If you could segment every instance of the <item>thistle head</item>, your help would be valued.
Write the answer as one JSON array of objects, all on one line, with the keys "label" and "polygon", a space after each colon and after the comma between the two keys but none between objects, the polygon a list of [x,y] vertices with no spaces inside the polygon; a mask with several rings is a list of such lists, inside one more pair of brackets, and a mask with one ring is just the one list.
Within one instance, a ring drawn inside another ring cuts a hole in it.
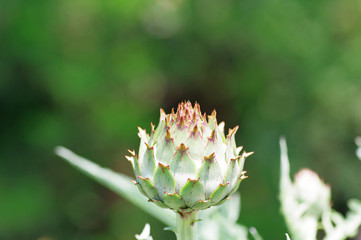
[{"label": "thistle head", "polygon": [[235,137],[238,127],[229,130],[228,134],[224,135],[224,121],[218,124],[215,109],[210,116],[201,113],[200,106],[196,103],[193,107],[190,101],[179,103],[177,110],[167,114],[161,108],[159,125],[156,127],[152,124],[151,134],[147,134],[145,130],[139,128],[140,145],[138,155],[133,151],[129,151],[132,156],[126,156],[132,164],[136,179],[135,183],[143,194],[152,202],[159,206],[179,211],[190,211],[209,208],[214,205],[218,205],[227,200],[230,195],[237,190],[242,180],[246,178],[243,168],[245,159],[253,153],[241,152],[243,147],[236,147]]},{"label": "thistle head", "polygon": [[330,208],[331,196],[330,186],[324,183],[316,173],[309,169],[301,169],[295,176],[295,180],[293,184],[294,188],[295,196],[297,200],[300,204],[303,204],[308,207],[307,212],[313,215],[319,215],[324,211]]}]

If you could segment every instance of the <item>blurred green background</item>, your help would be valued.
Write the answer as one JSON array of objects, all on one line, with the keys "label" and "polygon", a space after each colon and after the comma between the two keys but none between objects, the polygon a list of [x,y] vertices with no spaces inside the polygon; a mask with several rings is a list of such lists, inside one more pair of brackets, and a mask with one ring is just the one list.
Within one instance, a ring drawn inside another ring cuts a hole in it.
[{"label": "blurred green background", "polygon": [[151,222],[153,239],[176,239],[170,231],[164,231],[162,224],[71,167],[53,153],[54,146],[63,145],[101,165],[132,176],[131,165],[124,157],[128,149],[138,149],[137,125],[150,130],[150,122],[158,123],[160,106],[168,112],[183,100],[198,101],[203,111],[210,113],[215,107],[219,121],[225,120],[227,128],[240,125],[236,139],[238,144],[256,153],[245,162],[249,178],[241,184],[242,204],[240,223],[256,227],[265,239],[284,239],[285,225],[279,213],[278,191],[279,171],[279,135],[286,135],[293,173],[304,167],[313,168],[332,187],[333,205],[338,211],[345,212],[347,199],[354,197],[361,199],[360,176],[361,164],[355,155],[354,137],[361,134],[361,2],[356,0],[258,0],[58,0],[0,1],[0,216],[0,239],[11,240],[35,239],[40,240],[80,239],[99,240],[128,240],[141,231],[146,222]]}]

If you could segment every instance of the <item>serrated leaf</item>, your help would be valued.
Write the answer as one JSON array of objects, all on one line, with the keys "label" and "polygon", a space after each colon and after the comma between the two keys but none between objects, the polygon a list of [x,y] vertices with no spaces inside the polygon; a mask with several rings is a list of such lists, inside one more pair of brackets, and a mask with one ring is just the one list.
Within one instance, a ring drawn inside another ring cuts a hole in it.
[{"label": "serrated leaf", "polygon": [[170,210],[160,208],[152,204],[147,202],[147,198],[142,195],[137,189],[131,181],[131,178],[123,174],[117,173],[109,169],[103,168],[96,164],[90,161],[75,154],[69,150],[63,147],[57,147],[55,150],[56,154],[66,160],[70,164],[74,167],[106,187],[115,192],[135,205],[156,218],[165,224],[171,226],[175,226],[175,213]]}]

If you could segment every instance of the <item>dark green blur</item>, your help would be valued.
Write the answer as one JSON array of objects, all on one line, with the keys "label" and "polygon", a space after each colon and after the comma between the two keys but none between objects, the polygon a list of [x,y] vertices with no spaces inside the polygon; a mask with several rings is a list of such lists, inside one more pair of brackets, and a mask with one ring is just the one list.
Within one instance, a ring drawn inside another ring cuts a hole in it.
[{"label": "dark green blur", "polygon": [[240,222],[248,226],[255,226],[265,239],[284,239],[285,225],[279,213],[278,191],[279,171],[279,137],[284,134],[288,142],[292,173],[304,167],[314,169],[332,187],[333,207],[344,213],[346,200],[352,197],[361,198],[360,177],[361,163],[355,156],[354,136],[361,135],[361,2],[356,0],[170,0],[0,0],[0,240],[130,240],[141,231],[146,222],[151,223],[153,239],[176,239],[170,231],[163,231],[164,225],[71,167],[53,153],[54,146],[63,145],[101,165],[132,176],[130,164],[124,157],[128,149],[138,149],[137,125],[150,130],[150,122],[157,123],[161,106],[167,113],[182,100],[198,101],[203,111],[210,113],[215,107],[219,121],[225,120],[227,129],[239,124],[240,128],[236,136],[237,143],[256,153],[247,159],[245,169],[249,178],[241,184],[242,206]]}]

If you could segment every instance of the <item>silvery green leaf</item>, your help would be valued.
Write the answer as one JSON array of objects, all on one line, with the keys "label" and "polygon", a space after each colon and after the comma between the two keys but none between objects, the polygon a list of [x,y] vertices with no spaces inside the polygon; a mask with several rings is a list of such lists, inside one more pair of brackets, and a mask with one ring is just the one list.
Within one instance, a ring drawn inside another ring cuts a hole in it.
[{"label": "silvery green leaf", "polygon": [[244,226],[237,224],[237,222],[240,210],[240,197],[239,193],[235,193],[230,200],[227,201],[222,205],[205,210],[199,212],[199,217],[202,221],[198,222],[198,226],[200,234],[200,240],[243,240],[248,239],[248,229]]},{"label": "silvery green leaf", "polygon": [[359,228],[361,225],[361,201],[356,199],[352,199],[348,201],[348,206],[350,210],[346,213],[346,217],[339,213],[334,210],[331,212],[330,216],[332,223],[326,230],[326,236],[323,240],[341,240],[354,237],[358,232]]},{"label": "silvery green leaf", "polygon": [[219,206],[202,211],[199,212],[199,218],[204,219],[211,218],[213,214],[220,214],[225,218],[229,219],[235,223],[238,219],[240,211],[240,194],[236,192],[230,199],[223,204]]},{"label": "silvery green leaf", "polygon": [[234,193],[236,194],[233,194],[229,201],[228,201],[222,205],[219,209],[219,210],[223,216],[233,222],[237,222],[238,218],[239,218],[239,214],[241,210],[241,195],[238,193]]},{"label": "silvery green leaf", "polygon": [[285,138],[282,137],[280,140],[281,158],[281,183],[280,181],[281,199],[283,196],[281,195],[284,195],[292,186],[290,185],[292,185],[290,177],[290,166],[288,157],[286,141]]},{"label": "silvery green leaf", "polygon": [[136,234],[135,236],[137,240],[153,240],[153,239],[150,235],[150,225],[147,223],[144,228],[141,234],[140,235]]},{"label": "silvery green leaf", "polygon": [[[281,137],[280,141],[281,155],[281,170],[280,189],[281,211],[285,219],[286,223],[293,238],[297,240],[303,240],[308,239],[312,240],[316,239],[316,237],[318,226],[318,220],[322,213],[314,214],[310,209],[313,203],[306,200],[300,202],[298,198],[299,194],[299,188],[297,188],[297,185],[293,184],[290,177],[290,166],[287,152],[287,148],[285,139]],[[322,211],[327,211],[327,209],[322,208]],[[315,176],[313,179],[319,180]],[[321,189],[323,184],[319,184]],[[312,214],[305,214],[309,212]],[[304,184],[299,184],[302,186]],[[317,199],[315,201],[317,204]]]},{"label": "silvery green leaf", "polygon": [[[330,189],[318,176],[318,175],[310,170],[301,170],[295,177],[295,181],[291,182],[289,175],[289,162],[287,154],[286,142],[282,137],[280,141],[281,149],[281,179],[280,188],[281,209],[286,221],[288,227],[293,239],[298,240],[310,239],[312,240],[316,239],[317,232],[321,229],[325,235],[324,240],[342,240],[353,237],[357,234],[358,230],[361,225],[361,201],[353,199],[348,202],[350,210],[347,212],[346,217],[331,208]],[[357,144],[360,140],[356,139]]]},{"label": "silvery green leaf", "polygon": [[202,219],[199,223],[200,240],[243,240],[248,239],[248,232],[247,228],[232,221],[226,218],[218,211],[214,211],[210,217],[206,219]]},{"label": "silvery green leaf", "polygon": [[79,156],[67,149],[63,147],[57,147],[55,150],[56,154],[64,159],[73,166],[93,179],[103,185],[115,192],[135,205],[151,215],[158,219],[162,222],[169,226],[175,226],[175,213],[170,210],[162,209],[151,203],[147,203],[147,198],[140,193],[135,185],[131,182],[131,178],[123,174],[117,173],[109,169],[103,168],[96,164],[86,159]]}]

